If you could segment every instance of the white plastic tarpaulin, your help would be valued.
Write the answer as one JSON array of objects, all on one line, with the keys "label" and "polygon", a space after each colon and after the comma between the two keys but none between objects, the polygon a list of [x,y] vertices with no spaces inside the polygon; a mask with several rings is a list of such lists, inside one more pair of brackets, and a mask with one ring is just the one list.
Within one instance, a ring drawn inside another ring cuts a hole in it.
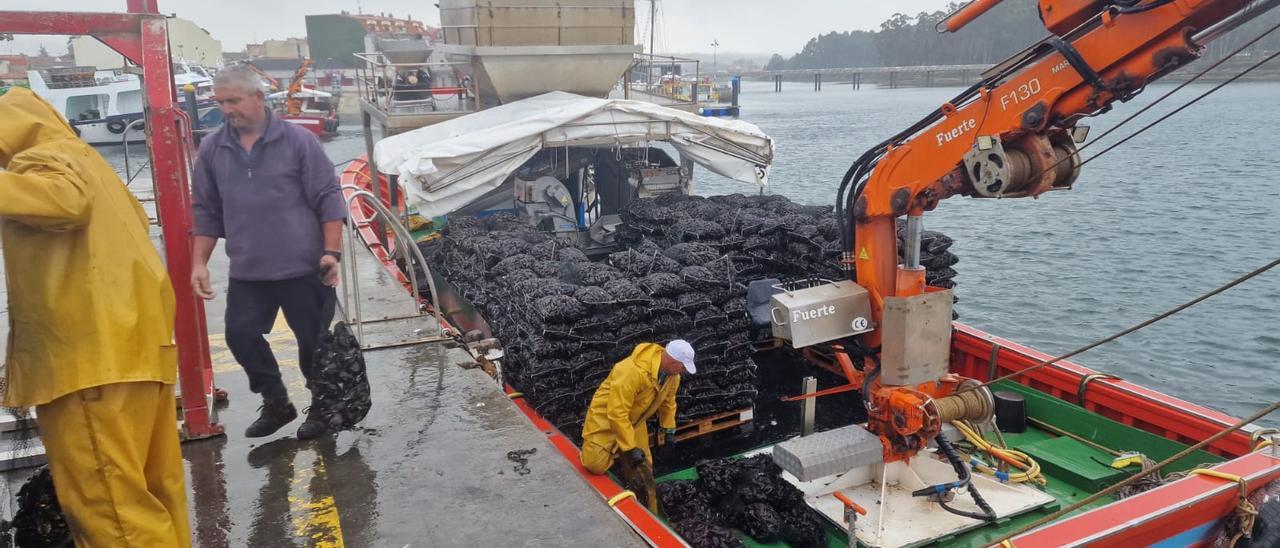
[{"label": "white plastic tarpaulin", "polygon": [[629,100],[591,98],[563,92],[551,92],[384,139],[375,145],[374,158],[380,173],[396,174],[408,200],[422,215],[433,216],[455,211],[498,187],[516,170],[545,146],[622,147],[658,141],[670,142],[684,157],[718,174],[747,183],[766,184],[774,152],[773,141],[752,123],[708,118],[653,104]]},{"label": "white plastic tarpaulin", "polygon": [[[332,94],[324,91],[305,87],[293,95],[299,99],[316,98],[327,99],[332,98]],[[274,93],[267,96],[267,99],[274,100],[284,100],[288,98],[288,90]]]}]

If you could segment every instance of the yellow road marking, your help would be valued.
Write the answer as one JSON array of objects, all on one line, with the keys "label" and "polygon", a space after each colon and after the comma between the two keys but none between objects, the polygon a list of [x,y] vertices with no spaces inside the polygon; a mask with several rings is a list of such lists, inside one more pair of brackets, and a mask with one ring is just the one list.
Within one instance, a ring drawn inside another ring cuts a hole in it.
[{"label": "yellow road marking", "polygon": [[329,493],[327,475],[323,457],[316,452],[313,466],[295,466],[297,471],[293,479],[289,497],[295,537],[307,538],[310,546],[320,548],[344,548],[344,542],[339,515],[334,498]]},{"label": "yellow road marking", "polygon": [[[296,340],[282,314],[278,314],[271,331],[265,338],[272,348],[280,365],[296,369],[298,365]],[[209,338],[210,352],[214,373],[228,373],[240,371],[240,366],[227,346],[224,333],[210,333]],[[291,357],[280,360],[281,355]]]}]

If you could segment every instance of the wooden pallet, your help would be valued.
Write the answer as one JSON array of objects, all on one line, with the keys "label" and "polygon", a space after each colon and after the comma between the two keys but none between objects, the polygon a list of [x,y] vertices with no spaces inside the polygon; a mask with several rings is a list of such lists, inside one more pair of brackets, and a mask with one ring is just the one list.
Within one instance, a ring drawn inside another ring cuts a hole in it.
[{"label": "wooden pallet", "polygon": [[770,339],[752,342],[753,350],[757,352],[775,350],[783,346],[783,339],[771,338]]},{"label": "wooden pallet", "polygon": [[[714,415],[686,423],[678,425],[676,429],[675,441],[678,442],[702,436],[719,431],[737,427],[753,420],[754,408],[747,408]],[[659,430],[657,434],[657,444],[662,446],[665,442],[665,433]]]},{"label": "wooden pallet", "polygon": [[802,356],[811,363],[839,377],[844,378],[845,374],[841,368],[831,356],[821,353],[810,348],[806,348],[801,351]]}]

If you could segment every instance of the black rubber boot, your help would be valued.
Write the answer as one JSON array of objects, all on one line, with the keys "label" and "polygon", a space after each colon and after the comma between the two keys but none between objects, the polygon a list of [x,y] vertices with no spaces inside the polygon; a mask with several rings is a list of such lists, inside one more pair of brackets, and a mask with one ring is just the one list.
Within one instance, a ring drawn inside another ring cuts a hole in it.
[{"label": "black rubber boot", "polygon": [[306,410],[307,417],[298,429],[296,435],[299,440],[307,440],[314,439],[329,433],[329,428],[327,423],[323,421],[320,414],[314,404]]},{"label": "black rubber boot", "polygon": [[279,400],[264,400],[264,404],[260,407],[261,415],[245,430],[245,438],[255,438],[269,436],[298,417],[296,409],[288,399]]}]

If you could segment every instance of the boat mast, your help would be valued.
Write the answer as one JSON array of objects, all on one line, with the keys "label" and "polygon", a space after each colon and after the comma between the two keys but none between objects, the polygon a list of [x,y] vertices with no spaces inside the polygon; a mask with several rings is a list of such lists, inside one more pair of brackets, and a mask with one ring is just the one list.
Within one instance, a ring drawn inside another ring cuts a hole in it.
[{"label": "boat mast", "polygon": [[656,4],[657,0],[650,0],[651,7],[650,20],[650,38],[648,51],[650,59],[646,73],[646,91],[652,90],[652,72],[654,64],[656,60],[654,49],[654,39],[656,32]]},{"label": "boat mast", "polygon": [[651,5],[650,24],[650,35],[649,52],[651,56],[655,53],[654,48],[654,40],[656,28],[656,0],[650,0]]}]

